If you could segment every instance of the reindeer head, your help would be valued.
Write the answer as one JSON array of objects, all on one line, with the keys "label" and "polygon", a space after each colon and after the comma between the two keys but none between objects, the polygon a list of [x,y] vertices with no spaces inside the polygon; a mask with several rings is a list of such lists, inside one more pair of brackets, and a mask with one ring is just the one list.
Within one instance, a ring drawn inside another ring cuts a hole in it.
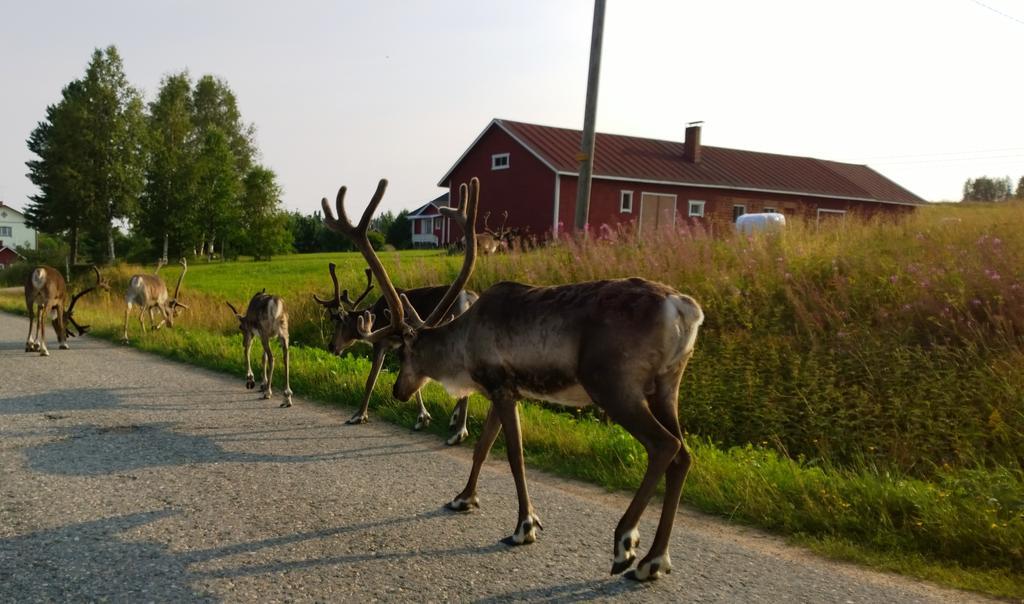
[{"label": "reindeer head", "polygon": [[326,309],[334,326],[334,333],[326,348],[333,354],[339,355],[361,338],[357,328],[356,319],[359,312],[359,305],[373,288],[372,281],[372,272],[369,268],[365,270],[367,281],[366,289],[355,301],[351,300],[347,289],[339,293],[340,289],[339,283],[336,273],[336,267],[335,263],[329,263],[329,272],[333,283],[334,291],[333,299],[321,299],[314,294],[312,299]]},{"label": "reindeer head", "polygon": [[449,310],[471,275],[477,252],[475,226],[479,194],[479,181],[474,177],[468,185],[460,185],[460,204],[458,208],[440,208],[441,214],[456,221],[466,234],[466,253],[462,270],[425,321],[421,319],[406,297],[399,295],[367,238],[369,223],[386,190],[387,181],[383,178],[357,226],[353,226],[347,217],[344,207],[345,186],[340,188],[336,199],[337,219],[325,197],[322,201],[326,226],[349,237],[365,258],[382,289],[382,295],[387,303],[387,326],[374,330],[375,315],[367,310],[356,318],[356,328],[361,339],[375,345],[383,341],[389,347],[400,348],[401,368],[394,387],[394,396],[403,401],[408,400],[428,379],[418,368],[415,348],[417,341],[425,331],[435,328],[449,315]]},{"label": "reindeer head", "polygon": [[[110,287],[109,281],[102,278],[97,267],[94,265],[90,268],[95,272],[96,283],[92,286],[81,291],[73,296],[68,306],[64,311],[63,316],[63,323],[66,335],[72,337],[85,335],[90,329],[90,325],[79,325],[75,320],[73,315],[75,306],[78,300],[87,294],[98,288],[109,291]],[[69,326],[73,326],[78,334],[73,333]]]}]

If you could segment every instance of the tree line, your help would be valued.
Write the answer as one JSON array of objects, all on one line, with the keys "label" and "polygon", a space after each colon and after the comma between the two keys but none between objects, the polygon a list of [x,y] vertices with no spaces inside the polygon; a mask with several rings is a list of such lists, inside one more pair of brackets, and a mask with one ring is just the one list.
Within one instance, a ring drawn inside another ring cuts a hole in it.
[{"label": "tree line", "polygon": [[1024,200],[1024,175],[1017,181],[1015,190],[1012,179],[1008,176],[1001,178],[984,176],[976,178],[968,178],[965,182],[963,190],[963,201],[973,201],[994,202],[1005,201],[1012,198]]},{"label": "tree line", "polygon": [[27,144],[35,158],[27,162],[28,176],[40,191],[31,197],[25,212],[30,226],[66,240],[70,264],[78,263],[84,251],[95,260],[117,261],[119,254],[156,256],[207,255],[268,257],[292,250],[291,218],[280,206],[281,191],[275,172],[259,163],[253,125],[243,122],[235,95],[225,81],[207,74],[194,81],[186,71],[164,77],[154,100],[146,105],[139,91],[129,83],[118,49],[112,46],[94,51],[84,75],[63,87],[59,101],[47,107],[45,117],[30,134]]}]

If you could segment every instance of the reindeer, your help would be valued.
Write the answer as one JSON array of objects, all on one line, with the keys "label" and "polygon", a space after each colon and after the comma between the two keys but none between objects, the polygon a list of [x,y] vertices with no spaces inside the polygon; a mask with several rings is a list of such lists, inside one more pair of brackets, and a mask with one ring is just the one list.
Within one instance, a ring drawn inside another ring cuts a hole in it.
[{"label": "reindeer", "polygon": [[283,353],[285,379],[284,402],[279,406],[283,408],[292,406],[292,390],[290,386],[289,339],[288,316],[283,299],[278,296],[266,294],[265,289],[253,296],[244,315],[238,312],[231,302],[226,303],[240,323],[239,328],[243,335],[243,343],[246,365],[246,389],[252,389],[256,386],[251,364],[251,346],[254,337],[259,336],[264,350],[262,359],[263,377],[260,387],[264,399],[269,400],[272,396],[272,380],[274,369],[274,357],[270,345],[270,339],[276,336],[280,341]]},{"label": "reindeer", "polygon": [[70,349],[66,339],[77,335],[68,328],[73,325],[79,337],[89,331],[89,325],[79,325],[75,320],[73,314],[77,301],[87,294],[98,288],[109,290],[109,282],[102,278],[99,271],[95,266],[91,267],[96,277],[96,283],[71,297],[69,303],[67,284],[64,278],[58,270],[48,266],[38,266],[29,274],[24,287],[26,305],[30,321],[29,331],[25,348],[26,353],[39,351],[40,356],[50,356],[45,341],[45,318],[49,315],[61,349],[65,350]]},{"label": "reindeer", "polygon": [[[363,293],[354,301],[350,300],[347,288],[341,293],[334,263],[329,263],[329,271],[334,287],[334,299],[321,299],[314,294],[313,299],[327,310],[335,327],[333,336],[327,347],[328,351],[339,356],[361,338],[357,326],[357,319],[360,313],[359,305],[372,289],[372,270],[366,269],[367,286]],[[373,362],[359,410],[346,423],[351,425],[367,423],[369,401],[387,353],[391,349],[383,345],[373,345]],[[445,441],[449,445],[458,445],[468,436],[467,423],[468,397],[460,397],[457,402],[449,421],[450,437]],[[433,309],[447,290],[446,286],[402,290],[413,306],[426,311]],[[432,418],[425,406],[421,394],[417,391],[416,396],[419,407],[419,414],[413,428],[418,431],[429,425]],[[477,297],[474,292],[463,290],[451,314],[462,314]],[[379,299],[370,309],[371,314],[382,315],[387,309],[386,299]]]},{"label": "reindeer", "polygon": [[490,216],[490,212],[484,213],[484,233],[477,235],[480,252],[485,255],[496,253],[509,250],[509,241],[506,239],[510,232],[505,229],[505,225],[509,214],[507,210],[502,213],[503,220],[497,231],[491,230],[487,225]]},{"label": "reindeer", "polygon": [[[156,274],[165,263],[160,261],[152,275],[146,274],[137,274],[130,278],[125,297],[126,305],[122,343],[129,343],[128,332],[128,321],[133,305],[138,305],[140,309],[139,321],[143,334],[146,330],[144,319],[145,315],[148,310],[152,329],[158,330],[166,323],[169,327],[173,327],[173,322],[180,309],[188,310],[189,307],[178,300],[181,283],[187,271],[187,261],[182,257],[179,262],[183,269],[178,279],[173,297],[169,299],[166,283]],[[159,310],[163,318],[159,324],[155,324],[154,310]]]},{"label": "reindeer", "polygon": [[544,287],[502,281],[486,290],[464,314],[446,322],[447,310],[473,271],[477,250],[474,226],[479,198],[479,181],[475,178],[460,187],[460,208],[442,208],[442,213],[459,222],[467,236],[463,268],[433,311],[423,321],[414,307],[397,292],[367,239],[368,222],[382,199],[388,181],[381,180],[357,227],[352,225],[344,212],[344,186],[336,196],[337,220],[326,199],[322,201],[326,226],[347,235],[363,254],[381,286],[390,313],[389,324],[374,331],[375,314],[366,311],[356,323],[364,340],[399,347],[400,367],[393,394],[400,400],[406,400],[429,380],[439,381],[453,394],[483,393],[492,402],[475,453],[467,486],[447,506],[454,511],[466,511],[479,506],[476,490],[479,472],[500,429],[505,431],[509,463],[517,489],[519,510],[516,530],[506,542],[513,545],[533,543],[541,524],[527,493],[517,398],[530,397],[571,406],[598,405],[645,446],[649,462],[641,484],[614,532],[612,574],[623,573],[635,563],[639,541],[638,522],[662,476],[667,483],[659,526],[650,549],[629,577],[641,581],[655,579],[671,570],[668,545],[682,489],[691,461],[678,418],[679,385],[685,368],[692,355],[703,313],[696,300],[662,284],[638,278],[599,281]]}]

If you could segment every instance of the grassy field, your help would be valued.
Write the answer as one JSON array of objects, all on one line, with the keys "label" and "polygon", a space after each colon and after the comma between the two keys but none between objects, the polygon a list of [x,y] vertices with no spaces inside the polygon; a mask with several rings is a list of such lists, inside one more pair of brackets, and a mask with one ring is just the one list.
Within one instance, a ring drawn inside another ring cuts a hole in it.
[{"label": "grassy field", "polygon": [[[1005,205],[926,208],[898,223],[855,223],[824,229],[794,222],[782,237],[709,238],[698,232],[664,234],[638,241],[630,233],[602,230],[586,244],[569,242],[532,254],[482,258],[470,286],[478,290],[504,278],[542,284],[638,275],[662,281],[700,299],[708,316],[683,385],[680,409],[696,459],[683,499],[701,509],[793,536],[799,542],[832,555],[997,595],[1024,598],[1024,235],[1019,233],[1024,206]],[[285,296],[293,316],[293,387],[300,396],[351,405],[358,401],[368,365],[363,350],[339,360],[321,350],[329,329],[309,295],[330,293],[327,261],[339,263],[342,287],[362,291],[364,262],[357,254],[287,256],[267,263],[192,264],[181,293],[191,308],[175,329],[141,337],[133,317],[133,344],[147,350],[242,376],[241,344],[225,299],[239,306],[262,287]],[[526,404],[523,413],[525,447],[530,465],[618,489],[634,488],[643,472],[645,452],[627,433],[590,417]],[[461,258],[433,252],[392,252],[381,255],[396,284],[408,287],[445,282],[456,273]],[[102,338],[118,339],[124,310],[118,294],[89,300],[80,313]],[[388,400],[393,377],[384,375],[371,402],[376,416],[411,426],[415,409]],[[445,416],[452,402],[435,386],[425,396],[435,418]],[[105,270],[119,292],[139,266]],[[477,433],[487,402],[473,399],[470,432]],[[24,305],[20,295],[0,296],[0,308],[15,310]],[[167,266],[161,273],[172,284],[180,269]]]}]

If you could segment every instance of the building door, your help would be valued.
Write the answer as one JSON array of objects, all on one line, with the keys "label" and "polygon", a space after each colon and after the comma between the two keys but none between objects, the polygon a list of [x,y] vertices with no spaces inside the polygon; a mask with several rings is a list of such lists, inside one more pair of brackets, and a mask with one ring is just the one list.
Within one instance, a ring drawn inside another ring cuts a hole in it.
[{"label": "building door", "polygon": [[640,231],[651,231],[661,228],[674,225],[676,218],[676,195],[643,193],[641,197],[640,220]]}]

